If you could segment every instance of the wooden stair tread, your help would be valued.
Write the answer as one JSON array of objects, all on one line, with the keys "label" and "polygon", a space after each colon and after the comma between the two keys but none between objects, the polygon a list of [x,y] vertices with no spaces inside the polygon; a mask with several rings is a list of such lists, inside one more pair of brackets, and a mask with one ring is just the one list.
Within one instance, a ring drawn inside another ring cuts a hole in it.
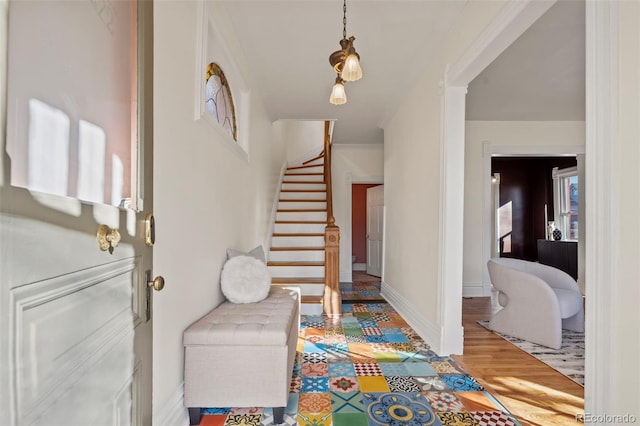
[{"label": "wooden stair tread", "polygon": [[271,247],[270,251],[323,251],[326,249],[323,247]]},{"label": "wooden stair tread", "polygon": [[273,236],[278,237],[293,237],[297,236],[306,237],[312,236],[316,237],[319,236],[323,236],[326,234],[322,233],[273,233]]},{"label": "wooden stair tread", "polygon": [[325,165],[323,164],[318,164],[316,165],[305,165],[299,166],[289,167],[285,170],[296,170],[308,168],[317,167],[322,167]]},{"label": "wooden stair tread", "polygon": [[285,172],[284,176],[324,176],[324,173],[319,172],[303,173],[287,173]]},{"label": "wooden stair tread", "polygon": [[328,200],[324,199],[279,199],[280,202],[325,202]]},{"label": "wooden stair tread", "polygon": [[307,193],[322,192],[326,192],[326,190],[322,189],[282,189],[281,192],[298,192]]},{"label": "wooden stair tread", "polygon": [[328,222],[326,221],[306,221],[286,220],[277,220],[273,223],[278,224],[325,224]]},{"label": "wooden stair tread", "polygon": [[313,278],[307,277],[295,278],[297,277],[291,278],[285,278],[273,277],[272,280],[272,284],[291,284],[295,283],[308,284],[324,284],[324,278]]},{"label": "wooden stair tread", "polygon": [[324,261],[269,261],[266,266],[324,266]]},{"label": "wooden stair tread", "polygon": [[323,296],[318,296],[305,295],[301,296],[301,303],[306,304],[322,304],[323,300]]},{"label": "wooden stair tread", "polygon": [[277,212],[326,212],[326,209],[278,209]]},{"label": "wooden stair tread", "polygon": [[284,180],[283,179],[282,184],[323,184],[325,183],[322,181],[293,181]]}]

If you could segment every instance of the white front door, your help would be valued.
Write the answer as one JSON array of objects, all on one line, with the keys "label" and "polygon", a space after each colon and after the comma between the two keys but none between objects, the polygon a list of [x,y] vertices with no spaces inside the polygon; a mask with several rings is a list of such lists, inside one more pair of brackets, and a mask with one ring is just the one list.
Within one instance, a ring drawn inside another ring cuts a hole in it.
[{"label": "white front door", "polygon": [[[0,425],[151,425],[151,356],[152,340],[151,303],[146,276],[152,272],[152,248],[146,244],[146,217],[152,206],[152,129],[151,92],[143,89],[150,83],[152,34],[147,24],[152,17],[151,2],[118,2],[87,0],[65,2],[0,0],[0,151],[2,158],[0,165]],[[106,231],[107,241],[101,250],[98,241],[99,230]]]},{"label": "white front door", "polygon": [[382,185],[367,189],[367,232],[366,236],[367,240],[367,274],[380,277],[382,272],[382,260],[383,232],[384,186]]}]

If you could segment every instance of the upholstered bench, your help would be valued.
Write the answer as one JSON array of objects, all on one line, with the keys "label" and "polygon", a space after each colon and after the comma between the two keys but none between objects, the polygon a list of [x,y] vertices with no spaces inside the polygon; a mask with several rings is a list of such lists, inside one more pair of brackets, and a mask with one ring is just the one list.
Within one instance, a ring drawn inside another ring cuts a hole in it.
[{"label": "upholstered bench", "polygon": [[189,408],[190,425],[200,424],[201,407],[273,407],[275,424],[282,423],[285,408],[288,398],[299,328],[300,295],[294,290],[273,287],[265,299],[256,303],[236,304],[226,301],[187,328],[184,333],[183,342],[185,349],[184,405]]}]

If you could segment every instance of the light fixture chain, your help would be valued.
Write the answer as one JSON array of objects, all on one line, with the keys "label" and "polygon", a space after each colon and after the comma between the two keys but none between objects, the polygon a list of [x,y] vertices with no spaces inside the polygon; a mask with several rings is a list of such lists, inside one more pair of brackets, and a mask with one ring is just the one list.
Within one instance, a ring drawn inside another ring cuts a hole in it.
[{"label": "light fixture chain", "polygon": [[343,7],[343,39],[346,39],[346,22],[347,24],[346,15],[346,0],[344,0]]}]

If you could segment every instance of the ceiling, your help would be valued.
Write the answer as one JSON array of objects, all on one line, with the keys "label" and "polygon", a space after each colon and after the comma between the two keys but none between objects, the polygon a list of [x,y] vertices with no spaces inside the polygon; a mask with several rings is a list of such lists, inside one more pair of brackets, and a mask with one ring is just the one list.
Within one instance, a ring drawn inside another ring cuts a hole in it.
[{"label": "ceiling", "polygon": [[[361,57],[363,79],[345,85],[349,102],[336,107],[327,101],[336,76],[328,62],[329,54],[340,48],[339,41],[342,37],[342,0],[279,1],[265,0],[245,1],[225,0],[219,1],[233,26],[251,72],[253,83],[261,94],[271,119],[336,119],[333,137],[333,143],[383,143],[382,125],[396,109],[416,80],[429,65],[429,58],[435,56],[448,32],[465,5],[465,1],[439,0],[421,0],[349,1],[347,5],[347,37],[353,35],[357,38],[354,44]],[[564,105],[553,100],[557,97],[572,97],[581,90],[584,103],[584,48],[581,57],[574,52],[581,40],[584,47],[584,26],[579,32],[579,13],[574,10],[582,7],[582,24],[584,20],[584,3],[564,0],[561,5],[554,5],[538,22],[551,21],[540,29],[530,28],[531,35],[516,41],[519,45],[512,54],[499,58],[470,85],[467,114],[474,119],[491,120],[516,120],[515,109],[507,107],[520,90],[527,89],[525,102],[517,102],[530,107],[518,109],[523,115],[540,101],[551,102],[559,112]],[[404,64],[402,73],[388,66],[396,63]],[[546,19],[557,11],[562,15]],[[531,87],[533,83],[541,86],[536,89]]]}]

